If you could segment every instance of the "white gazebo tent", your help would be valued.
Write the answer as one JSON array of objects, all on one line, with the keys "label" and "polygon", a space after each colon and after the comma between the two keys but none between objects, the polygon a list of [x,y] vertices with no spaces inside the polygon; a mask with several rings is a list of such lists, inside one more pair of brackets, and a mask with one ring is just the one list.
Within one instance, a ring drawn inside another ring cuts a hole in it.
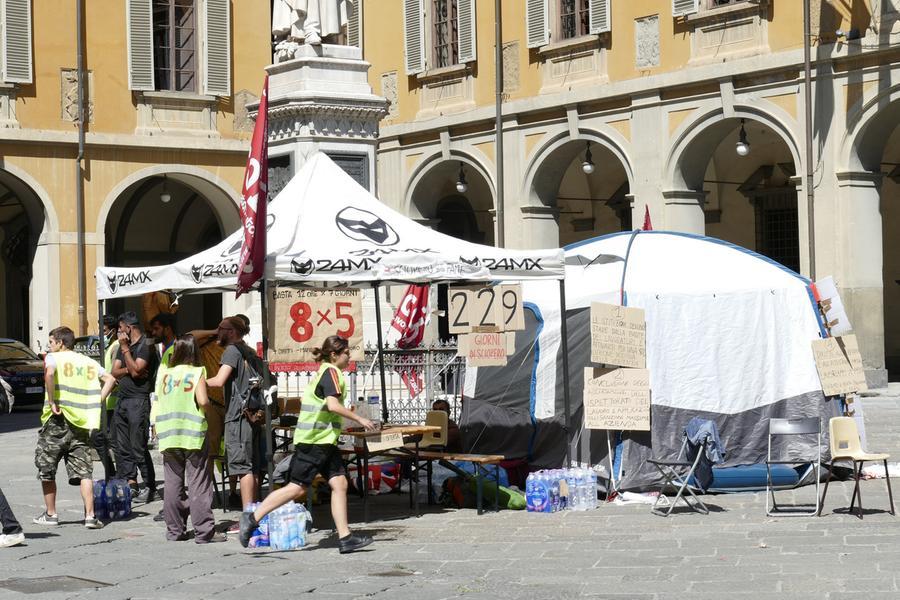
[{"label": "white gazebo tent", "polygon": [[[302,168],[268,206],[266,275],[262,283],[263,343],[267,349],[265,285],[275,282],[317,287],[369,283],[374,289],[380,365],[383,374],[382,333],[378,287],[383,283],[484,282],[559,280],[560,306],[565,306],[563,279],[565,275],[564,256],[562,249],[532,250],[510,250],[471,243],[436,232],[391,209],[359,185],[322,152],[310,157]],[[102,319],[103,301],[166,289],[182,293],[222,292],[235,290],[243,232],[239,229],[217,245],[193,256],[168,265],[132,268],[100,267],[95,270],[96,289]],[[386,412],[385,382],[382,375],[382,411]],[[569,405],[568,388],[565,384],[565,404]],[[568,379],[568,367],[564,366],[563,378]],[[566,333],[563,329],[562,340],[565,345]]]}]

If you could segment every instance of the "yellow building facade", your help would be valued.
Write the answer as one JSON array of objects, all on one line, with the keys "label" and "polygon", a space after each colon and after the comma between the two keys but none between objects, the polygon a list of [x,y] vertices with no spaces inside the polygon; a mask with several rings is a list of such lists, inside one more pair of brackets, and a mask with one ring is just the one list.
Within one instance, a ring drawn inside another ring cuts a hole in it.
[{"label": "yellow building facade", "polygon": [[[48,330],[62,323],[81,333],[97,331],[94,270],[97,265],[137,266],[170,262],[209,246],[239,227],[238,202],[253,123],[244,106],[258,97],[270,58],[270,3],[266,0],[84,0],[80,2],[38,2],[30,0],[1,0],[0,5],[0,194],[0,219],[3,285],[0,290],[0,324],[4,335],[23,340],[36,350],[44,349]],[[215,323],[222,311],[220,297],[182,301],[182,326],[188,329]],[[83,56],[82,90],[84,113],[83,157],[79,165],[79,48]],[[139,308],[138,300],[110,304],[109,312]]]},{"label": "yellow building facade", "polygon": [[[814,254],[811,258],[806,189],[803,2],[782,0],[502,0],[501,13],[503,155],[499,158],[495,132],[495,2],[488,0],[361,0],[362,44],[373,90],[390,101],[389,115],[382,121],[378,147],[378,196],[385,202],[443,232],[492,245],[501,232],[507,247],[551,247],[640,226],[648,212],[654,228],[714,236],[747,247],[808,276],[813,257],[816,277],[835,276],[861,345],[870,384],[883,385],[889,371],[900,374],[900,209],[896,200],[900,175],[898,34],[900,22],[896,0],[811,1],[813,116]],[[498,185],[497,161],[502,161],[502,186]]]}]

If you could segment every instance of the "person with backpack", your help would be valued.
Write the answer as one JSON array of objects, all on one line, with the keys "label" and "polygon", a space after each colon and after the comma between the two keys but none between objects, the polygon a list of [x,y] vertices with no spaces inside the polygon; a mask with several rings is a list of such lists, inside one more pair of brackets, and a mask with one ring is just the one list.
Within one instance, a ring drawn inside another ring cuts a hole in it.
[{"label": "person with backpack", "polygon": [[36,524],[55,527],[59,522],[56,506],[57,487],[55,479],[59,462],[64,459],[70,485],[79,486],[84,505],[84,527],[99,530],[104,524],[94,516],[93,497],[93,464],[91,454],[91,432],[101,426],[101,412],[106,399],[116,381],[99,363],[88,357],[73,351],[75,336],[70,328],[63,326],[51,330],[49,336],[50,353],[45,357],[45,399],[35,455],[35,461],[46,507],[43,513],[32,521]]},{"label": "person with backpack", "polygon": [[171,353],[158,369],[155,389],[158,400],[156,427],[164,464],[164,517],[167,527],[166,538],[171,541],[187,540],[186,519],[189,513],[195,530],[195,543],[225,542],[225,536],[215,532],[212,508],[213,491],[212,480],[208,466],[207,430],[206,413],[209,407],[205,370],[200,364],[193,336],[185,334],[173,342]]},{"label": "person with backpack", "polygon": [[314,348],[314,357],[322,365],[305,390],[294,435],[295,452],[291,461],[287,485],[270,493],[254,512],[242,512],[239,523],[239,540],[243,547],[247,547],[252,533],[261,518],[279,507],[302,496],[318,472],[327,480],[331,489],[331,511],[339,539],[339,552],[343,554],[353,552],[371,544],[373,540],[370,536],[351,533],[348,525],[347,508],[347,494],[348,484],[345,468],[337,445],[343,418],[355,421],[369,431],[377,430],[374,423],[343,406],[347,391],[343,373],[350,361],[349,341],[338,336],[328,336],[320,348]]}]

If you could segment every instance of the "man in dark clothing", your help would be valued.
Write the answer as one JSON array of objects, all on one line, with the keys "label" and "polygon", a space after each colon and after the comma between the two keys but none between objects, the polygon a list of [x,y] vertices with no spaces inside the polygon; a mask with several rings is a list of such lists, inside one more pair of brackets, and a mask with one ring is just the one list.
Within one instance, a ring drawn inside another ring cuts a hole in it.
[{"label": "man in dark clothing", "polygon": [[[148,448],[148,439],[150,404],[150,394],[154,387],[154,381],[159,359],[152,342],[146,339],[141,330],[138,318],[134,312],[126,312],[119,316],[119,347],[112,373],[118,381],[118,401],[114,415],[114,435],[116,447],[117,476],[129,481],[136,502],[150,502],[155,492],[155,472]],[[138,469],[144,479],[145,489],[139,492],[136,482]]]},{"label": "man in dark clothing", "polygon": [[0,490],[0,548],[18,545],[25,542],[25,537],[22,528],[16,519],[1,489]]},{"label": "man in dark clothing", "polygon": [[242,410],[244,401],[250,391],[252,374],[248,362],[259,375],[262,367],[261,362],[253,351],[244,343],[243,338],[249,331],[247,324],[239,317],[226,317],[218,326],[218,343],[225,348],[217,375],[206,380],[209,387],[223,387],[226,406],[224,434],[228,472],[239,477],[241,501],[244,508],[255,500],[258,482],[257,475],[262,472],[264,464],[260,444],[261,427],[250,422]]},{"label": "man in dark clothing", "polygon": [[[101,416],[101,427],[92,434],[91,442],[103,465],[106,481],[112,478],[117,474],[111,450],[115,448],[112,433],[112,418],[117,398],[114,392],[107,398],[106,409]],[[103,315],[103,324],[104,346],[107,355],[98,360],[108,372],[112,370],[112,361],[118,348],[116,335],[118,326],[116,318],[112,315]]]}]

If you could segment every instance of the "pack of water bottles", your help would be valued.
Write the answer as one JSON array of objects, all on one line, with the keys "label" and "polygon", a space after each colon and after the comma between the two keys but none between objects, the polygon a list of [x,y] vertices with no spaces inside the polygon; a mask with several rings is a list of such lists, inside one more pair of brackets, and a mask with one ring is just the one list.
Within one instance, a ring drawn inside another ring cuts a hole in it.
[{"label": "pack of water bottles", "polygon": [[583,511],[594,509],[598,507],[597,488],[597,475],[595,471],[589,468],[570,468],[566,469],[541,470],[529,474],[526,483],[526,497],[527,511],[550,513],[566,510]]},{"label": "pack of water bottles", "polygon": [[[260,522],[258,526],[252,533],[248,546],[253,548],[268,547],[274,550],[294,550],[304,547],[306,543],[307,523],[311,521],[311,517],[304,506],[291,501],[265,516]],[[259,504],[254,502],[245,509],[248,511],[255,511]]]},{"label": "pack of water bottles", "polygon": [[131,514],[131,506],[132,500],[131,489],[126,480],[122,479],[112,479],[108,481],[96,479],[93,483],[94,516],[101,520],[114,520],[128,518]]}]

